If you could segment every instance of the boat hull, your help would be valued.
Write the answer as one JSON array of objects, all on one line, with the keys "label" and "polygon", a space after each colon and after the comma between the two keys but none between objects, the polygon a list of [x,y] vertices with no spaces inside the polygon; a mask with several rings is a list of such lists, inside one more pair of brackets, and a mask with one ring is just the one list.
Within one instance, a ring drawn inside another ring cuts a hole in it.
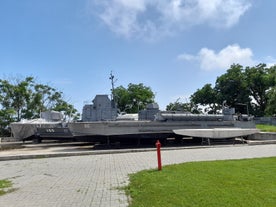
[{"label": "boat hull", "polygon": [[32,136],[36,135],[38,131],[37,129],[40,128],[54,128],[61,127],[61,122],[53,122],[35,123],[27,123],[15,122],[10,124],[11,130],[14,138],[19,140],[23,140]]},{"label": "boat hull", "polygon": [[73,136],[121,136],[128,135],[157,134],[174,134],[173,130],[184,129],[199,129],[222,128],[234,128],[238,127],[243,128],[254,128],[255,124],[252,122],[240,122],[238,126],[236,121],[174,121],[170,122],[148,121],[100,121],[98,122],[76,122],[68,123],[68,126]]},{"label": "boat hull", "polygon": [[229,138],[242,137],[254,134],[259,133],[259,130],[254,128],[249,129],[241,128],[213,128],[211,129],[181,129],[173,130],[174,133],[178,135],[194,137],[208,138],[215,139],[222,139]]}]

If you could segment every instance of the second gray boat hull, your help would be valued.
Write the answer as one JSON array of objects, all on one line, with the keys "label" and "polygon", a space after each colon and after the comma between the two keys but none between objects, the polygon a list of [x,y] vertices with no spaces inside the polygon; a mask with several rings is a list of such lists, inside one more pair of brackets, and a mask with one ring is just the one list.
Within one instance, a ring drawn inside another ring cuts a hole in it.
[{"label": "second gray boat hull", "polygon": [[68,126],[73,136],[118,136],[133,135],[168,134],[174,134],[173,130],[182,129],[196,129],[225,128],[255,128],[254,122],[224,121],[174,121],[170,122],[148,121],[98,121],[96,122],[76,122],[68,123]]},{"label": "second gray boat hull", "polygon": [[183,129],[173,130],[174,133],[179,135],[186,136],[196,137],[203,138],[218,139],[233,138],[238,137],[242,137],[258,133],[261,132],[257,129],[253,128],[248,129],[242,128],[214,128],[210,129]]}]

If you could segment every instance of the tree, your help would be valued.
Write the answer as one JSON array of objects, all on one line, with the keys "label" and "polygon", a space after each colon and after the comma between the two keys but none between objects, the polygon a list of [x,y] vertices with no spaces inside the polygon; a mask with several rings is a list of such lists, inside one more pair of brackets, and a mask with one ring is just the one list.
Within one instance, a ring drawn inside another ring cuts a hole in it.
[{"label": "tree", "polygon": [[246,82],[251,95],[254,99],[256,103],[252,104],[255,111],[255,114],[258,115],[263,116],[265,113],[269,97],[269,92],[268,94],[269,89],[273,86],[273,81],[274,83],[273,77],[270,73],[270,69],[265,66],[267,65],[263,64],[260,64],[254,67],[246,67],[245,72]]},{"label": "tree", "polygon": [[197,105],[192,102],[183,103],[177,101],[177,102],[173,103],[169,103],[166,107],[166,110],[169,111],[181,111],[190,112],[194,114],[199,114],[201,111],[200,110],[197,106]]},{"label": "tree", "polygon": [[122,86],[118,86],[120,87],[115,88],[113,92],[113,96],[115,101],[116,101],[116,104],[119,110],[125,112],[123,111],[127,111],[127,109],[131,106],[127,106],[130,104],[129,101],[130,99],[128,90]]},{"label": "tree", "polygon": [[276,116],[276,87],[273,87],[268,93],[268,95],[267,93],[268,99],[267,106],[265,110],[265,114],[271,116]]},{"label": "tree", "polygon": [[31,90],[31,89],[33,82],[33,78],[31,77],[27,77],[23,80],[19,80],[17,79],[15,84],[13,84],[6,80],[1,80],[0,78],[0,84],[1,100],[1,104],[4,109],[8,110],[12,108],[16,112],[17,116],[17,121],[21,120],[22,112],[23,114],[25,109],[26,111],[26,107],[30,100]]},{"label": "tree", "polygon": [[191,102],[195,104],[199,104],[205,107],[204,108],[205,112],[212,113],[217,113],[217,111],[221,108],[219,104],[218,103],[218,98],[217,91],[213,88],[212,88],[211,84],[205,84],[202,89],[198,89],[195,93],[191,95]]},{"label": "tree", "polygon": [[117,106],[120,111],[124,111],[128,113],[136,113],[140,110],[145,108],[147,104],[155,102],[154,101],[154,94],[151,89],[150,87],[144,86],[142,83],[138,84],[134,84],[130,83],[127,88],[122,87],[124,86],[120,86],[114,89],[113,94],[117,102]]},{"label": "tree", "polygon": [[80,116],[80,115],[77,111],[72,104],[70,104],[65,101],[61,99],[59,100],[58,100],[54,107],[53,106],[52,110],[57,111],[63,112],[64,118],[66,120],[68,119],[66,118],[74,119],[72,120],[77,120]]},{"label": "tree", "polygon": [[13,117],[16,112],[12,109],[4,109],[0,110],[0,136],[6,136],[10,134],[9,130],[8,129],[8,125],[15,120],[14,119]]},{"label": "tree", "polygon": [[59,102],[63,101],[63,93],[54,88],[50,87],[49,85],[39,84],[35,84],[32,89],[32,91],[30,95],[30,100],[28,105],[27,106],[26,112],[23,118],[36,118],[40,116],[40,112],[42,111],[53,110]]},{"label": "tree", "polygon": [[275,102],[276,94],[275,90],[276,84],[276,66],[274,66],[267,68],[265,64],[260,64],[254,67],[247,67],[244,69],[241,65],[237,64],[233,64],[227,71],[226,73],[218,77],[214,88],[211,87],[211,84],[206,84],[202,89],[198,89],[191,97],[191,101],[195,103],[200,105],[207,106],[209,111],[215,111],[220,107],[225,100],[228,106],[236,108],[236,112],[247,113],[249,108],[250,113],[256,116],[271,115],[275,113],[276,109]]},{"label": "tree", "polygon": [[265,114],[268,115],[276,116],[276,64],[268,69],[268,71],[270,78],[272,87],[268,90],[267,95],[268,99],[267,104],[265,111]]},{"label": "tree", "polygon": [[244,72],[243,68],[241,65],[237,64],[233,64],[227,71],[227,73],[226,73],[221,76],[217,78],[215,88],[218,94],[218,103],[222,104],[225,100],[230,107],[234,107],[234,109],[237,104],[245,104],[250,102],[251,101],[250,96],[250,92],[247,86],[246,78]]},{"label": "tree", "polygon": [[19,121],[23,118],[27,119],[38,118],[42,111],[53,110],[62,111],[65,116],[74,115],[79,116],[76,109],[72,105],[68,103],[64,100],[62,92],[55,89],[48,85],[40,84],[36,84],[33,77],[27,77],[21,80],[16,78],[13,84],[12,81],[4,80],[0,79],[0,123],[1,129],[5,129],[9,123],[15,121]]}]

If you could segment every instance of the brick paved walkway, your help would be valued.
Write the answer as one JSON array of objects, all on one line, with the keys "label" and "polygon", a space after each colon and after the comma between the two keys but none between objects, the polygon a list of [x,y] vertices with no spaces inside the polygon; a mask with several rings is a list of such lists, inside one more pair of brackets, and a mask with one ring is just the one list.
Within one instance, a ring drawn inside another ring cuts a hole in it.
[{"label": "brick paved walkway", "polygon": [[[145,169],[156,168],[157,163],[156,158],[156,152],[142,152],[115,154],[95,155],[68,157],[3,161],[0,162],[0,179],[10,179],[14,184],[15,191],[6,195],[0,196],[0,206],[7,207],[79,207],[101,206],[106,207],[110,206],[115,207],[124,206],[128,206],[128,201],[123,192],[118,190],[118,187],[125,186],[128,182],[128,174],[132,173]],[[198,149],[184,149],[178,150],[162,151],[162,161],[164,165],[191,161],[212,160],[233,159],[276,156],[276,145],[268,145],[250,146],[244,145],[242,146],[214,147]]]}]

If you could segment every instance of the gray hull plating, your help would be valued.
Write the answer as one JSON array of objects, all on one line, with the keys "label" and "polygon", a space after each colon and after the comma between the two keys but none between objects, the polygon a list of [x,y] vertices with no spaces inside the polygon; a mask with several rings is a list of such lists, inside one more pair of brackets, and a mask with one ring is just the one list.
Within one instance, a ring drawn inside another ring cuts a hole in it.
[{"label": "gray hull plating", "polygon": [[215,128],[211,129],[183,129],[173,130],[174,133],[178,135],[187,136],[204,138],[219,139],[230,138],[241,137],[250,135],[255,134],[261,132],[257,129],[255,129],[249,128],[251,129],[239,128]]},{"label": "gray hull plating", "polygon": [[160,111],[158,105],[159,104],[149,104],[146,109],[139,112],[138,116],[138,120],[128,120],[114,119],[114,111],[116,111],[116,104],[112,104],[112,102],[107,95],[97,95],[94,99],[92,104],[85,105],[83,109],[83,117],[82,122],[78,122],[68,123],[68,126],[73,136],[114,136],[137,135],[137,136],[145,134],[152,135],[168,134],[169,135],[174,134],[173,130],[180,129],[199,129],[222,128],[255,128],[255,123],[247,118],[249,117],[244,117],[246,121],[234,117],[234,109],[225,107],[223,110],[223,114],[216,115],[216,114],[209,115],[193,114],[187,112],[171,111]]},{"label": "gray hull plating", "polygon": [[174,121],[170,122],[148,121],[100,121],[98,122],[82,122],[68,123],[68,126],[73,136],[113,136],[126,135],[159,134],[174,134],[173,130],[180,129],[195,129],[222,128],[237,128],[235,127],[244,128],[255,128],[255,124],[252,122],[225,121]]}]

